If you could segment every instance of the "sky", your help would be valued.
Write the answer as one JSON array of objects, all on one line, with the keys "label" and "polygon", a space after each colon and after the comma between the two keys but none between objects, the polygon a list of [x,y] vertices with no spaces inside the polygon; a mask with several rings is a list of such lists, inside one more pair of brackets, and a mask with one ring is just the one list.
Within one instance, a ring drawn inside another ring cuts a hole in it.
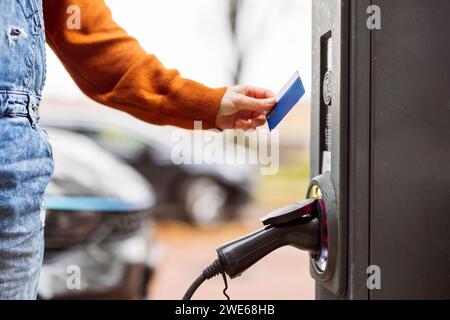
[{"label": "sky", "polygon": [[[105,0],[111,9],[114,19],[133,36],[137,38],[145,49],[159,58],[166,67],[178,69],[183,77],[191,78],[212,87],[232,85],[237,64],[237,56],[242,60],[240,83],[265,87],[275,92],[279,91],[294,72],[299,70],[307,92],[310,92],[311,66],[311,0],[242,0],[242,5],[239,11],[237,23],[237,36],[233,37],[230,30],[227,12],[229,0]],[[48,47],[48,77],[44,94],[49,98],[72,102],[86,100]],[[308,93],[304,98],[309,101]]]}]

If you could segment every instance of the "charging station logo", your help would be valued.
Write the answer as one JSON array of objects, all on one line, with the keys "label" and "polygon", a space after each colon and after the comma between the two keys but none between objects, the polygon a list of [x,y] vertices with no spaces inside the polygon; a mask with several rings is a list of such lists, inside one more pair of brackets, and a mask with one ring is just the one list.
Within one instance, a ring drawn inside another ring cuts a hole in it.
[{"label": "charging station logo", "polygon": [[367,273],[369,276],[366,283],[369,290],[380,290],[381,288],[381,268],[377,265],[370,265],[367,269]]},{"label": "charging station logo", "polygon": [[222,133],[217,130],[202,130],[202,121],[194,121],[194,131],[189,131],[178,129],[173,131],[171,137],[171,141],[175,143],[172,147],[171,158],[173,163],[177,165],[185,164],[190,165],[259,165],[260,175],[276,175],[279,169],[279,130],[270,131],[259,129],[253,131],[233,130],[227,130]]}]

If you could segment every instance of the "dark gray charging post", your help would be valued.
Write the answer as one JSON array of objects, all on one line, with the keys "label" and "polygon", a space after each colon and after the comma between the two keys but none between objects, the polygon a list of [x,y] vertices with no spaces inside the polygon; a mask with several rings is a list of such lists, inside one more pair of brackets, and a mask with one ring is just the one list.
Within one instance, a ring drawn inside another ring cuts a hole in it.
[{"label": "dark gray charging post", "polygon": [[326,266],[326,278],[312,269],[312,274],[317,280],[317,299],[450,299],[450,40],[450,0],[313,0],[313,52],[311,172],[313,177],[325,174],[330,177],[336,200],[336,206],[331,214],[335,219],[329,254],[336,254],[333,263]]}]

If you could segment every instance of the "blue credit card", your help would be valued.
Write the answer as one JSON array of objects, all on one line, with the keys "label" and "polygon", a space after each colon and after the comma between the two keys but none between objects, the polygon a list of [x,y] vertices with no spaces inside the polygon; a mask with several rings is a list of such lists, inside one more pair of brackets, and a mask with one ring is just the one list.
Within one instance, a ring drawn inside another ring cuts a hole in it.
[{"label": "blue credit card", "polygon": [[297,71],[283,88],[277,96],[277,103],[274,108],[269,111],[267,115],[267,121],[269,126],[269,130],[272,131],[285,117],[290,111],[299,101],[305,93],[305,91],[299,72]]}]

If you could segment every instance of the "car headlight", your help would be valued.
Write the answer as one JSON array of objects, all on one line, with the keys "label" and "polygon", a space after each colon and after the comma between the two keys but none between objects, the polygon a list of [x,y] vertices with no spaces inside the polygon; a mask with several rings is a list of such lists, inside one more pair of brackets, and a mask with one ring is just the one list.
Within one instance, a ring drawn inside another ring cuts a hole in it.
[{"label": "car headlight", "polygon": [[99,237],[106,236],[101,234],[102,229],[100,226],[104,217],[100,214],[93,212],[74,212],[52,211],[47,211],[45,231],[46,243],[47,248],[55,248],[68,246],[76,244],[85,243]]}]

